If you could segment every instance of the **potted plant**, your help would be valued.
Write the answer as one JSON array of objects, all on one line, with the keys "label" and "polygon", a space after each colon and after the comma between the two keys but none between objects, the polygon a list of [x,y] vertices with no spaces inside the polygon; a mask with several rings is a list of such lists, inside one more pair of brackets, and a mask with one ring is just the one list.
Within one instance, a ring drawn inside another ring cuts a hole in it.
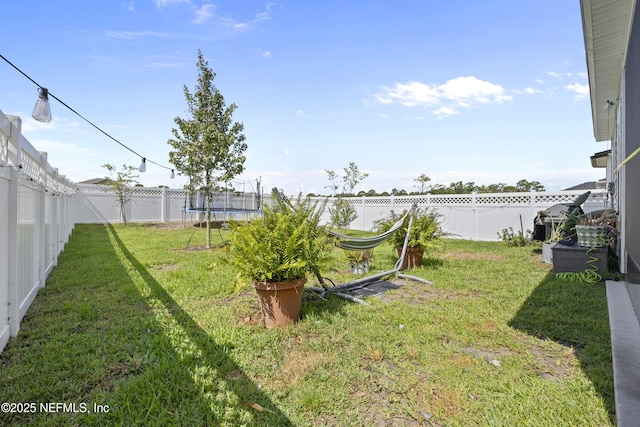
[{"label": "potted plant", "polygon": [[601,210],[581,215],[575,227],[578,245],[585,247],[593,248],[606,247],[609,241],[611,233],[617,229],[617,216],[615,211],[611,210]]},{"label": "potted plant", "polygon": [[556,243],[560,242],[565,238],[564,233],[564,227],[566,219],[563,219],[556,223],[552,217],[550,230],[548,238],[542,242],[542,261],[549,264],[553,264],[553,255],[552,246]]},{"label": "potted plant", "polygon": [[262,218],[243,224],[231,222],[232,231],[230,239],[230,260],[241,276],[251,280],[259,298],[265,326],[269,328],[284,326],[299,319],[302,299],[302,293],[308,273],[317,273],[329,262],[332,246],[332,241],[325,226],[319,225],[325,204],[311,203],[310,198],[303,199],[300,195],[294,205],[285,199],[274,197],[275,206],[264,206]]},{"label": "potted plant", "polygon": [[[416,208],[414,214],[407,247],[407,251],[401,268],[406,269],[420,266],[425,252],[440,249],[442,245],[442,238],[448,234],[442,230],[440,222],[441,215],[434,210],[427,208]],[[374,227],[380,232],[386,232],[401,218],[405,215],[406,210],[400,214],[397,214],[392,210],[388,216],[379,220],[374,223]],[[404,221],[402,227],[391,236],[390,240],[400,255],[407,233],[410,216],[407,216]]]},{"label": "potted plant", "polygon": [[350,270],[352,274],[363,275],[369,272],[369,262],[372,257],[371,251],[367,250],[361,251],[357,251],[345,250],[345,256],[349,262],[350,266]]}]

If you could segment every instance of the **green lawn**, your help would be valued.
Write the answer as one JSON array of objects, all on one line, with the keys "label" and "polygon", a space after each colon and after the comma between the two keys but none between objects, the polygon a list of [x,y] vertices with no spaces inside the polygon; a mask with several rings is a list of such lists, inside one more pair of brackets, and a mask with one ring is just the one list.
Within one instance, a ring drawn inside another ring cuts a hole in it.
[{"label": "green lawn", "polygon": [[[614,406],[609,327],[604,286],[559,281],[532,247],[508,247],[502,243],[447,240],[444,251],[429,258],[410,273],[433,281],[433,285],[410,283],[383,296],[368,298],[369,307],[333,297],[324,300],[310,293],[304,297],[303,320],[286,329],[266,330],[261,326],[258,302],[251,289],[222,261],[226,249],[202,250],[194,246],[204,243],[204,231],[190,227],[131,224],[127,226],[77,225],[56,267],[24,319],[18,337],[11,339],[0,358],[0,402],[9,402],[23,413],[0,413],[0,425],[106,425],[351,426],[376,425],[413,426],[612,426]],[[375,249],[373,269],[388,269],[394,263],[394,250],[384,245]],[[342,252],[336,250],[335,269],[325,274],[335,280],[349,277]],[[219,244],[228,231],[214,232],[214,240]]]}]

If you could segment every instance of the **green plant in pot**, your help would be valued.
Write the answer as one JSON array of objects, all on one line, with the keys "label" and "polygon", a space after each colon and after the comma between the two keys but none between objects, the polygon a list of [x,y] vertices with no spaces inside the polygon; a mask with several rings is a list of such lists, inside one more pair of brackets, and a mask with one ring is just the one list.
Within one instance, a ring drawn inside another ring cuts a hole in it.
[{"label": "green plant in pot", "polygon": [[363,275],[369,272],[369,263],[372,257],[372,252],[368,250],[361,251],[349,250],[345,250],[345,256],[350,265],[350,269],[351,273],[359,275]]},{"label": "green plant in pot", "polygon": [[617,230],[617,213],[613,210],[600,210],[581,215],[578,222],[575,226],[575,230],[577,235],[577,242],[580,246],[592,248],[603,247],[607,246],[613,235]]},{"label": "green plant in pot", "polygon": [[299,319],[303,288],[307,280],[307,274],[320,272],[330,262],[333,243],[326,228],[320,222],[325,204],[312,203],[309,198],[300,197],[293,203],[274,196],[275,205],[264,207],[262,218],[246,223],[231,223],[232,232],[230,239],[230,261],[239,274],[252,282],[260,300],[265,326],[269,328],[286,325]]},{"label": "green plant in pot", "polygon": [[[429,252],[438,250],[442,248],[443,244],[442,238],[449,235],[441,229],[441,215],[433,209],[427,208],[416,208],[414,213],[408,241],[407,250],[403,264],[401,268],[406,269],[416,267],[421,265],[424,254]],[[406,210],[399,214],[396,213],[392,210],[388,216],[374,222],[374,228],[379,232],[383,233],[391,229],[395,223],[401,219],[407,212]],[[404,219],[402,227],[395,232],[390,238],[391,243],[396,247],[399,255],[400,255],[406,237],[411,214]]]}]

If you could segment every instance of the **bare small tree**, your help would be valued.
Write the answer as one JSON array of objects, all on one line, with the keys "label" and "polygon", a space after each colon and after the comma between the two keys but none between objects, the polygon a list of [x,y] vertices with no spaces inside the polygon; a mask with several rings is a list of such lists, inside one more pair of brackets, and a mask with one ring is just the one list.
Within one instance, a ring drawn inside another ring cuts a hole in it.
[{"label": "bare small tree", "polygon": [[129,197],[132,186],[138,184],[136,178],[140,175],[136,175],[137,168],[129,165],[123,165],[121,170],[119,172],[114,165],[107,163],[102,166],[109,171],[111,177],[105,177],[106,179],[105,185],[111,188],[111,190],[115,193],[120,210],[120,221],[127,225],[127,222],[125,212],[125,205],[130,199]]}]

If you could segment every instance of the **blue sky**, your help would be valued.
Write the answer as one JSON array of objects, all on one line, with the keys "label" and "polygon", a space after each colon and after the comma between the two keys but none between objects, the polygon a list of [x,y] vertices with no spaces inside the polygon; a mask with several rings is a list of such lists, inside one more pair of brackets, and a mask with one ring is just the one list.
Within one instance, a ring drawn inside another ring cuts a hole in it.
[{"label": "blue sky", "polygon": [[[217,75],[215,83],[227,101],[238,105],[234,120],[244,122],[248,148],[243,179],[261,178],[266,189],[276,186],[290,193],[328,193],[326,168],[339,172],[352,161],[370,175],[357,189],[387,191],[393,188],[415,190],[415,178],[424,173],[445,186],[454,181],[513,184],[521,179],[540,181],[550,191],[605,177],[603,169],[591,169],[589,155],[610,148],[593,137],[579,2],[563,0],[407,1],[277,1],[126,0],[78,1],[4,3],[1,53],[42,86],[117,139],[149,159],[168,167],[169,140],[176,116],[187,117],[182,85],[193,91],[197,76],[197,53],[199,48]],[[0,110],[23,118],[23,133],[37,149],[48,152],[49,162],[74,182],[107,175],[103,163],[139,165],[140,159],[94,129],[56,101],[51,99],[53,121],[42,125],[29,117],[37,96],[37,87],[4,62],[0,62]],[[187,181],[183,176],[170,181],[168,171],[151,164],[138,180],[146,186],[180,187]]]}]

